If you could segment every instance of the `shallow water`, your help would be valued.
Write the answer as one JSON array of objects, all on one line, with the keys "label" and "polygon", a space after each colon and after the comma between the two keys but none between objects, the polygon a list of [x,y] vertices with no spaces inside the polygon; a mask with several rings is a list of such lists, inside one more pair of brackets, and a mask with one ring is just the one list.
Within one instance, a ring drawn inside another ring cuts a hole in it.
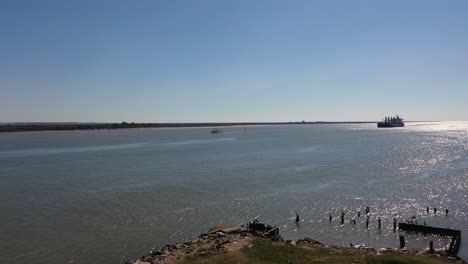
[{"label": "shallow water", "polygon": [[[351,243],[380,247],[398,247],[398,233],[392,231],[392,220],[395,214],[401,222],[415,215],[420,223],[463,230],[460,256],[468,260],[468,133],[468,122],[444,122],[440,123],[408,123],[406,128],[376,129],[375,124],[259,126],[223,128],[224,134],[210,134],[207,128],[32,132],[0,134],[0,234],[0,263],[121,263],[169,243],[194,237],[217,223],[240,224],[257,217],[262,221],[280,226],[282,235],[288,238],[310,237],[328,243],[347,245]],[[406,234],[408,247],[425,248],[434,239],[437,247],[447,246],[447,239]],[[364,206],[371,207],[370,228],[365,229]],[[426,214],[426,206],[439,208],[438,215]],[[297,211],[302,219],[299,227],[292,222]],[[339,215],[344,210],[346,225],[340,226]],[[382,218],[382,230],[377,228],[377,217]],[[329,212],[335,217],[332,222],[327,221]],[[442,212],[446,207],[450,210],[448,217]],[[355,217],[357,225],[348,222]],[[356,216],[358,209],[362,214],[360,218]]]}]

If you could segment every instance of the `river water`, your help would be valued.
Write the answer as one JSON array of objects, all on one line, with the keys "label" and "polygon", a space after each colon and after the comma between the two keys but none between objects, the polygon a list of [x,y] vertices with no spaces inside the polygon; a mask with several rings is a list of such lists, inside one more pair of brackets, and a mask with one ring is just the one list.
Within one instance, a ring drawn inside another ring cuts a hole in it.
[{"label": "river water", "polygon": [[[398,247],[398,232],[393,232],[393,217],[403,222],[415,215],[419,223],[462,230],[461,258],[468,259],[468,144],[468,122],[443,122],[439,123],[408,123],[406,128],[377,129],[375,124],[303,125],[226,127],[223,134],[210,134],[210,128],[148,129],[0,133],[0,263],[122,263],[167,244],[192,238],[218,223],[241,224],[257,217],[260,221],[279,226],[283,237],[294,239],[307,236],[323,242],[342,245],[357,244],[379,247]],[[437,247],[447,246],[448,239],[406,234],[408,247],[425,248],[432,239]],[[366,229],[363,209],[370,206],[370,226]],[[292,223],[297,212],[301,216],[300,226]],[[340,225],[339,214],[345,211],[345,225]],[[377,228],[377,217],[382,218],[382,229]],[[334,218],[332,222],[327,221],[330,213]],[[438,208],[437,214],[432,213],[434,206]],[[354,217],[356,224],[348,222]],[[432,209],[426,213],[426,205]],[[357,217],[359,209],[363,215]]]}]

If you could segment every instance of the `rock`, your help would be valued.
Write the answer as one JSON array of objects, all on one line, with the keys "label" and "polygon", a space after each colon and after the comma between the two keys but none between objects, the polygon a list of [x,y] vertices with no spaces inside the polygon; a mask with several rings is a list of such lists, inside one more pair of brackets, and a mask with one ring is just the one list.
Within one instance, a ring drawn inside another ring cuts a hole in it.
[{"label": "rock", "polygon": [[219,245],[216,245],[216,250],[222,250],[226,247],[221,244],[217,244]]},{"label": "rock", "polygon": [[226,233],[220,232],[216,232],[217,237],[225,237],[226,235]]},{"label": "rock", "polygon": [[234,228],[232,226],[223,224],[218,224],[220,225],[217,225],[209,229],[208,232],[211,233],[219,231],[222,231],[224,229]]},{"label": "rock", "polygon": [[170,251],[168,252],[172,251],[173,246],[168,244],[169,245],[166,245],[162,248],[161,249],[162,252],[165,252]]},{"label": "rock", "polygon": [[216,244],[223,245],[233,242],[231,240],[227,239],[228,240],[221,241],[218,243]]},{"label": "rock", "polygon": [[137,262],[134,262],[134,264],[150,264],[150,262],[143,261],[139,260],[135,261]]},{"label": "rock", "polygon": [[244,231],[248,231],[245,228],[241,227],[229,227],[231,228],[227,228],[220,230],[223,232],[227,234],[235,233],[239,233]]},{"label": "rock", "polygon": [[303,238],[305,239],[300,239],[296,242],[299,244],[308,244],[324,246],[324,244],[316,240],[312,239],[308,237]]},{"label": "rock", "polygon": [[393,252],[393,249],[389,248],[381,248],[377,249],[377,252],[387,253],[388,252]]}]

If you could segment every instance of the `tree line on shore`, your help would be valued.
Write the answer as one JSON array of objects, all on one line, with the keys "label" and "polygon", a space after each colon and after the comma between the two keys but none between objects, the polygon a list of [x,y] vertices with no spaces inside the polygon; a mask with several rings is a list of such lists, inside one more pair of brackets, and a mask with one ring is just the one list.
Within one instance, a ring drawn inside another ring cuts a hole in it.
[{"label": "tree line on shore", "polygon": [[[45,131],[68,130],[87,130],[110,129],[140,128],[150,128],[173,127],[184,127],[207,126],[213,126],[213,124],[205,123],[197,123],[199,124],[191,123],[134,123],[123,122],[119,123],[60,123],[38,124],[4,124],[0,125],[0,132],[9,132],[32,131]],[[229,125],[231,124],[223,124],[223,126]]]},{"label": "tree line on shore", "polygon": [[147,128],[156,128],[199,127],[208,127],[231,126],[260,125],[287,125],[310,124],[335,124],[358,123],[369,123],[368,121],[358,122],[328,122],[320,121],[310,122],[302,121],[300,122],[236,122],[214,123],[136,123],[132,122],[110,123],[20,123],[0,124],[0,132],[11,132],[34,131],[45,131],[68,130],[86,130],[109,129]]}]

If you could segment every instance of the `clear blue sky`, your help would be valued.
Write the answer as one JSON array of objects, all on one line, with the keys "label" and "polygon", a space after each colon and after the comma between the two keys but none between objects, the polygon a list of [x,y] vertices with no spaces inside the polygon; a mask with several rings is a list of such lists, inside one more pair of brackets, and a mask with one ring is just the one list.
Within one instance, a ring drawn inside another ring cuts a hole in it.
[{"label": "clear blue sky", "polygon": [[311,1],[239,1],[207,0],[125,1],[42,1],[2,0],[0,4],[0,122],[22,121],[189,122],[241,121],[344,120],[377,120],[386,115],[398,114],[409,120],[468,120],[468,0],[434,1],[427,0]]}]

